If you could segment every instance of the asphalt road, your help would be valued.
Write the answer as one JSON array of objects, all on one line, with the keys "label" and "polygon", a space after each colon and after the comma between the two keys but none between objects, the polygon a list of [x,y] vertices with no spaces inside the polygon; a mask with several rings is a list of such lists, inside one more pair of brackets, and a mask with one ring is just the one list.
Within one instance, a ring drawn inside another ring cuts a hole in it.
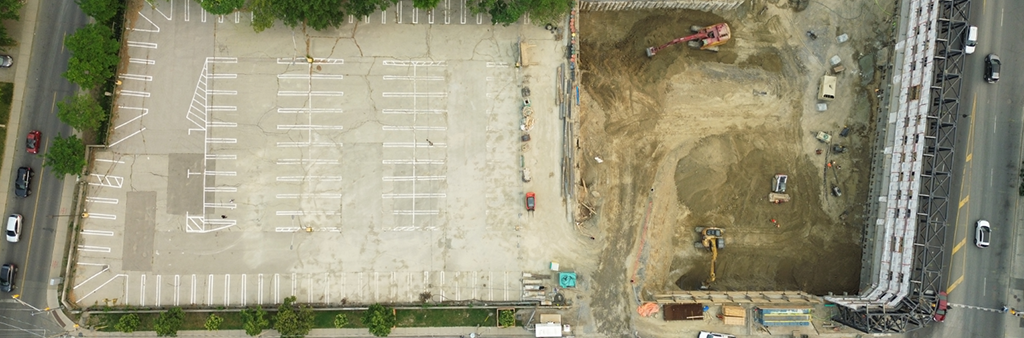
[{"label": "asphalt road", "polygon": [[[72,129],[57,119],[55,103],[70,95],[74,95],[79,88],[60,76],[66,69],[70,53],[63,48],[64,37],[87,23],[87,18],[73,1],[42,0],[30,60],[15,59],[22,66],[30,66],[26,83],[16,83],[15,86],[25,86],[24,104],[20,126],[9,127],[9,132],[15,132],[22,137],[15,148],[6,150],[15,152],[13,167],[30,166],[36,171],[31,185],[32,193],[28,198],[16,198],[12,192],[7,192],[9,201],[6,214],[21,213],[25,220],[21,241],[17,243],[4,243],[0,252],[3,262],[13,262],[21,268],[15,280],[15,291],[27,305],[16,302],[7,295],[0,296],[0,337],[43,337],[64,331],[48,313],[36,314],[29,305],[42,309],[47,305],[46,295],[50,272],[51,266],[52,250],[55,243],[55,226],[67,226],[68,218],[57,216],[59,212],[63,182],[42,166],[44,153],[55,135],[71,135]],[[31,130],[40,130],[44,139],[39,155],[28,154],[25,150],[24,136]],[[13,173],[4,173],[13,183]]]},{"label": "asphalt road", "polygon": [[[1024,30],[1024,22],[1018,18],[1024,11],[1024,2],[1013,0],[974,0],[971,7],[971,24],[979,27],[978,51],[968,57],[965,65],[961,112],[971,115],[959,121],[955,172],[959,177],[954,180],[951,199],[949,211],[956,212],[956,220],[947,230],[947,273],[946,283],[952,307],[944,323],[938,323],[909,335],[913,337],[964,337],[965,333],[978,337],[1024,337],[1021,319],[999,312],[1004,305],[1024,304],[1018,280],[1012,276],[1022,273],[1012,269],[1024,262],[1014,257],[1019,235],[1024,235],[1020,229],[1018,188],[1024,115],[1024,100],[1019,99],[1019,93],[1024,92],[1024,65],[1018,56],[1024,54],[1024,44],[1020,43],[1020,32]],[[1004,62],[1000,79],[995,85],[983,81],[985,56],[990,53],[998,54]],[[975,246],[975,224],[981,218],[992,223],[993,233],[991,246],[983,249]]]}]

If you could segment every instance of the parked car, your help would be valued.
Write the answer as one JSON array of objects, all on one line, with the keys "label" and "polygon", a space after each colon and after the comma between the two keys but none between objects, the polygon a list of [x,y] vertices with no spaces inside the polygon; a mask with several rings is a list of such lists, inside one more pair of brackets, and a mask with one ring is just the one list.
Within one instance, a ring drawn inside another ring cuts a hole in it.
[{"label": "parked car", "polygon": [[0,68],[8,68],[12,66],[13,64],[13,59],[11,56],[7,55],[0,55]]},{"label": "parked car", "polygon": [[985,220],[979,220],[976,224],[976,232],[975,243],[977,247],[981,248],[985,248],[990,245],[991,231],[990,223]]},{"label": "parked car", "polygon": [[964,41],[963,40],[965,54],[971,54],[975,52],[978,35],[978,26],[969,26],[967,30],[965,30]]},{"label": "parked car", "polygon": [[17,265],[11,263],[0,265],[0,291],[7,292],[12,292],[14,288],[14,280],[17,270]]},{"label": "parked car", "polygon": [[17,172],[15,180],[15,195],[18,197],[27,197],[31,194],[30,185],[33,173],[32,169],[29,167],[20,167]]},{"label": "parked car", "polygon": [[708,332],[706,331],[701,331],[698,336],[698,338],[736,338],[734,335],[721,333]]},{"label": "parked car", "polygon": [[999,75],[1001,67],[1001,61],[999,57],[995,54],[989,54],[985,60],[985,80],[989,83],[996,83],[999,79]]},{"label": "parked car", "polygon": [[535,209],[535,193],[531,192],[527,192],[525,196],[526,196],[525,200],[526,208],[527,211],[534,211]]},{"label": "parked car", "polygon": [[33,154],[37,154],[41,143],[41,132],[37,130],[33,130],[28,133],[26,147],[26,152]]},{"label": "parked car", "polygon": [[8,242],[15,243],[19,241],[22,228],[22,215],[18,214],[9,215],[6,227],[6,238]]},{"label": "parked car", "polygon": [[938,293],[938,299],[934,316],[934,320],[937,322],[943,322],[945,318],[948,307],[947,294],[944,290]]}]

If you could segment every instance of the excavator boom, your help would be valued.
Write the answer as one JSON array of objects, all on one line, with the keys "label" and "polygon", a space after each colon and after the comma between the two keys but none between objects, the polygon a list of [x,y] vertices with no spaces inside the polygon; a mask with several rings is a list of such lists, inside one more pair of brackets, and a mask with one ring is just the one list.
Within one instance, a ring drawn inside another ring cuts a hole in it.
[{"label": "excavator boom", "polygon": [[731,32],[727,22],[714,25],[695,30],[695,34],[675,39],[667,43],[657,47],[650,47],[645,50],[648,57],[652,57],[661,50],[675,44],[692,41],[698,41],[694,47],[704,50],[710,49],[717,50],[716,47],[725,43],[731,38]]}]

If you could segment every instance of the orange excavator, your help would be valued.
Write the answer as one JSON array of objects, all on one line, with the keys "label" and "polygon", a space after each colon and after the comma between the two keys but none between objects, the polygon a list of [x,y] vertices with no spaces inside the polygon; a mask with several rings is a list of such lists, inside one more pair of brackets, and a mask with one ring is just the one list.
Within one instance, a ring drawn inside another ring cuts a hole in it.
[{"label": "orange excavator", "polygon": [[703,50],[718,51],[718,46],[726,43],[731,37],[730,29],[727,23],[720,23],[708,27],[692,26],[691,30],[694,34],[684,37],[678,38],[658,47],[650,47],[646,49],[647,56],[652,57],[659,51],[672,45],[685,42],[691,47]]}]

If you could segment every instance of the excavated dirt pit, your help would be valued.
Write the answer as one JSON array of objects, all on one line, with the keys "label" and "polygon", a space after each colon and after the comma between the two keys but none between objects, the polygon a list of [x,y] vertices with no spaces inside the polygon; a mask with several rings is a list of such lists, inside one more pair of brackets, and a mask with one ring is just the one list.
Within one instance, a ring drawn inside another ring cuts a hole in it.
[{"label": "excavated dirt pit", "polygon": [[[622,304],[638,289],[641,298],[664,292],[697,289],[709,276],[711,253],[693,246],[699,239],[694,226],[714,226],[724,228],[727,247],[719,252],[714,290],[800,290],[815,294],[857,292],[861,267],[861,232],[864,225],[875,103],[878,73],[859,69],[857,60],[867,54],[884,63],[885,25],[881,23],[888,14],[866,2],[826,1],[799,12],[778,1],[757,1],[721,15],[695,11],[665,11],[584,12],[580,20],[582,97],[577,161],[579,165],[578,201],[596,210],[578,209],[585,225],[600,231],[609,239],[601,254],[595,290],[593,303]],[[691,25],[705,26],[721,22],[730,23],[734,37],[716,53],[692,49],[682,44],[666,48],[650,59],[643,50],[689,34]],[[818,80],[829,69],[828,58],[840,54],[847,70],[839,75],[838,95],[826,112],[815,111]],[[767,202],[773,175],[778,173],[788,174],[790,203],[774,204]],[[848,151],[835,155],[812,137],[815,131],[827,131]],[[603,310],[595,304],[595,315],[610,321],[628,314],[614,304]],[[855,18],[836,18],[836,11],[866,11]],[[834,37],[847,32],[851,40],[840,45]],[[617,324],[598,325],[602,331],[615,333]],[[852,128],[848,138],[837,135],[845,124]],[[840,198],[830,194],[832,184],[843,189]],[[806,38],[803,30],[817,30],[818,39]],[[835,161],[835,169],[826,169],[829,161]]]}]

